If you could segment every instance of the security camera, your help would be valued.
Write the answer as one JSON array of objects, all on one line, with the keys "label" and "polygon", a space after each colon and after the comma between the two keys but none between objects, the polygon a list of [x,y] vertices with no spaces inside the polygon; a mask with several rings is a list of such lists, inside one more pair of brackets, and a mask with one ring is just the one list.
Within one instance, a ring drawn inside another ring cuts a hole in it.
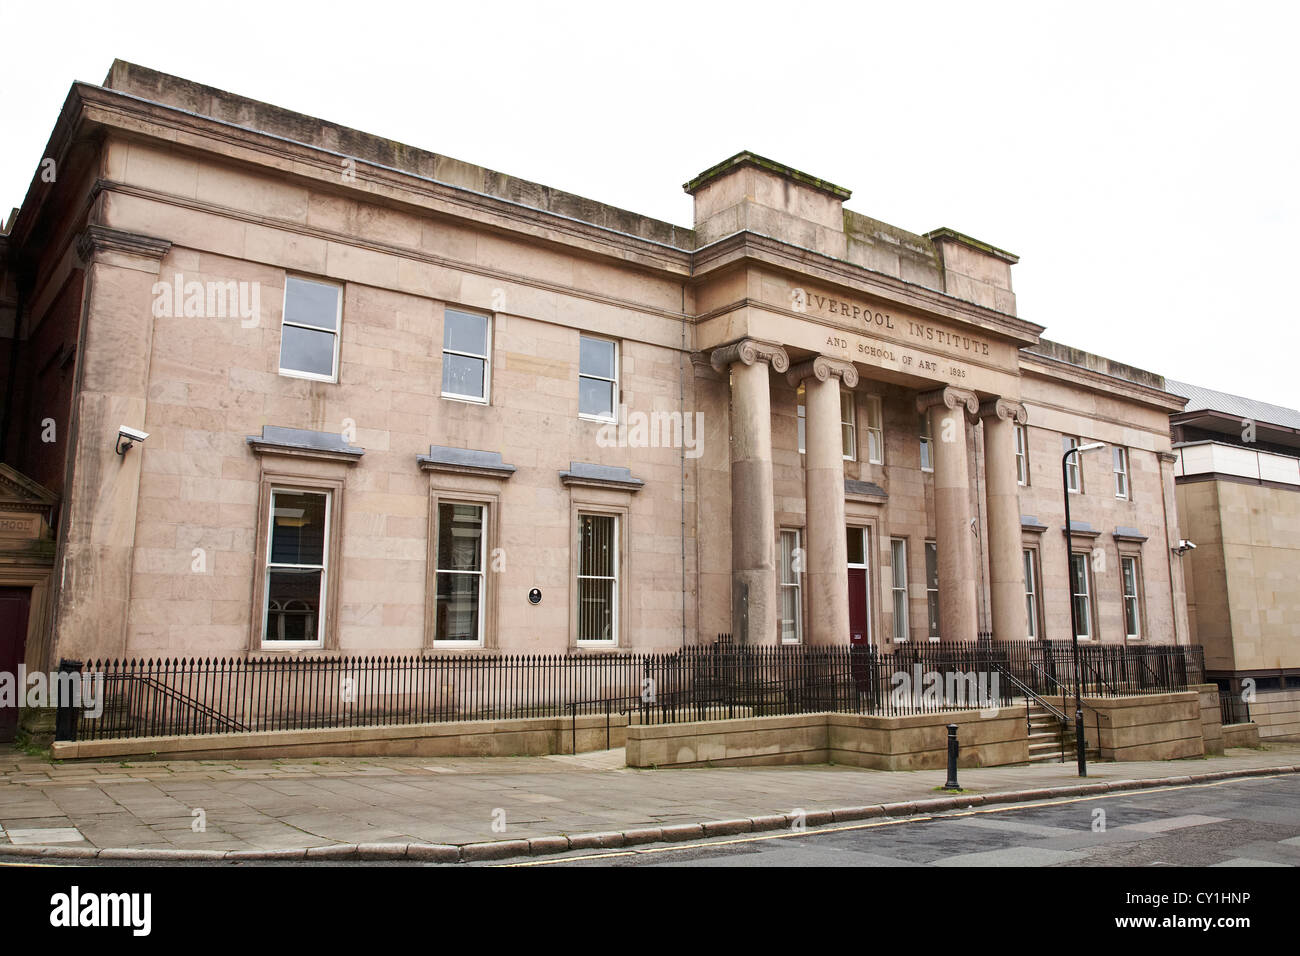
[{"label": "security camera", "polygon": [[1173,549],[1177,554],[1181,556],[1187,551],[1197,549],[1195,543],[1186,539],[1180,539],[1179,544],[1176,548]]},{"label": "security camera", "polygon": [[124,425],[119,427],[116,449],[116,453],[122,456],[137,442],[144,442],[150,436],[146,432]]}]

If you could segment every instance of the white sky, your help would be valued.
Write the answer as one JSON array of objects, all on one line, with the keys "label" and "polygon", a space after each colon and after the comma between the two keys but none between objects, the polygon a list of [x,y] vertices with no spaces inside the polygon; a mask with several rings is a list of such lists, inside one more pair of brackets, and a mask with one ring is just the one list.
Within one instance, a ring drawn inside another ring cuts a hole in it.
[{"label": "white sky", "polygon": [[220,2],[19,4],[10,0],[0,13],[3,152],[0,156],[0,207],[19,206],[72,80],[102,81],[114,56],[687,226],[692,206],[679,184],[744,147],[852,189],[849,208],[918,233],[946,225],[1019,254],[1013,274],[1022,317],[1048,326],[1045,336],[1176,378],[1286,406],[1299,407],[1300,311],[1293,285],[1300,248],[1297,4],[889,2],[504,4]]}]

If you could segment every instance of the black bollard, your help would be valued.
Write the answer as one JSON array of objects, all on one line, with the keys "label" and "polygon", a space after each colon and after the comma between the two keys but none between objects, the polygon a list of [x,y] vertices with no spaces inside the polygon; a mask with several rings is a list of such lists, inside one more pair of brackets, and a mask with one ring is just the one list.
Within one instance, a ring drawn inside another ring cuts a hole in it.
[{"label": "black bollard", "polygon": [[[72,701],[64,699],[60,693],[56,702],[56,720],[55,739],[61,741],[68,741],[75,740],[77,736],[79,710],[72,706]],[[84,662],[61,659],[58,670],[59,674],[76,674],[75,680],[79,681]]]},{"label": "black bollard", "polygon": [[954,790],[960,789],[957,779],[957,767],[959,746],[957,736],[957,724],[947,724],[948,738],[947,742],[948,746],[947,782],[945,784],[945,789]]}]

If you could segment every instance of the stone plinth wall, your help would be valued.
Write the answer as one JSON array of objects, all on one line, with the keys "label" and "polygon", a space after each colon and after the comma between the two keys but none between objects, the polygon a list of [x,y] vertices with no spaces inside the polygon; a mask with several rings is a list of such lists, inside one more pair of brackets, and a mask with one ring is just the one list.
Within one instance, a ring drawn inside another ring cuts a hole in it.
[{"label": "stone plinth wall", "polygon": [[1300,688],[1274,691],[1259,691],[1255,701],[1249,705],[1251,719],[1258,725],[1260,738],[1265,740],[1286,739],[1300,739]]},{"label": "stone plinth wall", "polygon": [[1261,729],[1254,721],[1249,723],[1237,724],[1223,726],[1224,743],[1225,747],[1239,747],[1256,748],[1260,747]]},{"label": "stone plinth wall", "polygon": [[1189,688],[1198,693],[1205,754],[1222,754],[1225,746],[1223,726],[1221,722],[1221,715],[1218,686],[1214,684],[1201,684]]},{"label": "stone plinth wall", "polygon": [[[574,752],[574,725],[570,718],[554,717],[357,728],[326,728],[313,730],[116,739],[75,742],[57,741],[51,746],[54,759],[103,759],[125,756],[171,760],[188,759],[261,759],[333,756],[533,756]],[[606,749],[606,719],[603,714],[576,718],[576,752]],[[628,716],[613,714],[609,720],[609,747],[623,747]]]},{"label": "stone plinth wall", "polygon": [[1028,758],[1028,742],[1023,715],[1016,709],[1004,709],[994,717],[981,718],[979,711],[888,717],[824,713],[650,726],[634,726],[627,729],[627,764],[634,767],[673,767],[834,763],[890,770],[936,769],[946,766],[947,724],[957,723],[961,766],[990,766],[1025,762]]},{"label": "stone plinth wall", "polygon": [[[1161,760],[1203,756],[1206,752],[1203,728],[1202,696],[1196,689],[1182,692],[1115,698],[1083,698],[1085,732],[1089,749],[1099,748],[1101,759],[1123,761]],[[1066,712],[1073,716],[1075,702],[1071,699],[1065,702]],[[1053,703],[1060,707],[1060,698],[1054,698]]]}]

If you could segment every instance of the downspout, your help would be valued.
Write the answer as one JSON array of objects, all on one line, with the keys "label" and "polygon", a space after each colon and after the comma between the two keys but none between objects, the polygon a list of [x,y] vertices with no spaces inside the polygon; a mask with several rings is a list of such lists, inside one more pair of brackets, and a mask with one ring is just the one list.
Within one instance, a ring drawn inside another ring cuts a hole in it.
[{"label": "downspout", "polygon": [[[1176,601],[1173,558],[1174,550],[1170,543],[1168,496],[1166,492],[1165,475],[1166,462],[1162,454],[1157,452],[1160,471],[1162,507],[1164,519],[1165,548],[1171,593],[1171,614],[1175,647],[1180,645],[1177,622],[1178,618]],[[1186,603],[1186,589],[1184,585],[1184,603]],[[1176,483],[1171,475],[1171,485]]]},{"label": "downspout", "polygon": [[[684,366],[686,359],[686,331],[687,315],[685,307],[685,284],[683,283],[681,293],[681,348],[679,354],[679,408],[681,415],[683,440],[679,451],[680,471],[680,553],[681,575],[681,637],[683,649],[687,646],[687,582],[686,559],[686,519],[685,496],[686,489],[685,440],[687,425],[687,413],[684,402]],[[694,435],[697,442],[702,441],[702,436]]]}]

